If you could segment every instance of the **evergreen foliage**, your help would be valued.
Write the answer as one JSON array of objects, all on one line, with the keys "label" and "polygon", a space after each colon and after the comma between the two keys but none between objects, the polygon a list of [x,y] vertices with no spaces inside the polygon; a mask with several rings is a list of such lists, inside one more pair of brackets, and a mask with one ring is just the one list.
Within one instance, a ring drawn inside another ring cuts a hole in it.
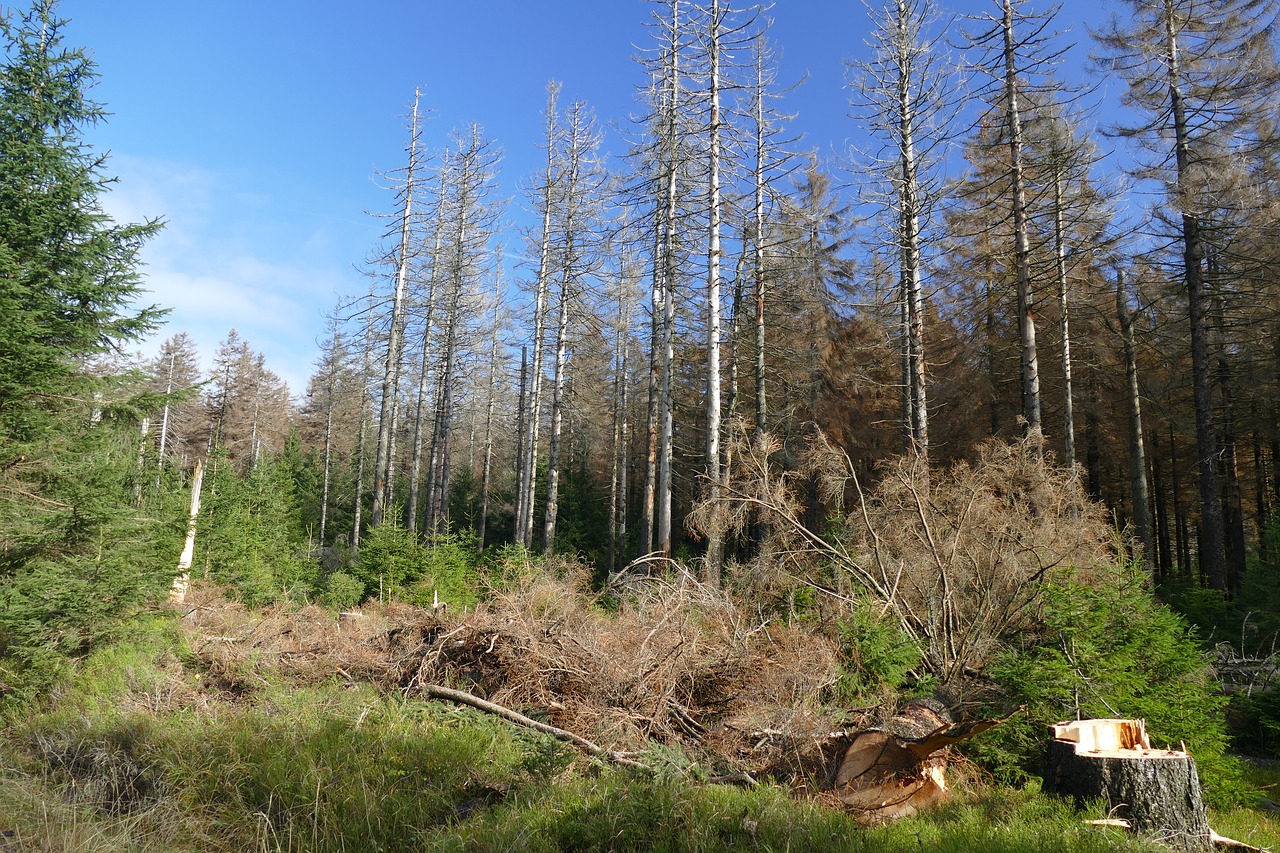
[{"label": "evergreen foliage", "polygon": [[139,309],[138,250],[160,227],[158,222],[118,225],[102,211],[101,196],[111,179],[104,173],[104,160],[83,143],[82,134],[105,114],[88,96],[96,71],[85,51],[63,46],[63,26],[52,0],[37,0],[26,14],[0,10],[0,260],[0,542],[0,681],[16,691],[45,685],[67,658],[82,655],[111,633],[139,605],[162,593],[170,579],[163,568],[180,544],[180,517],[167,480],[143,484],[138,464],[139,422],[155,400],[144,392],[140,379],[96,359],[154,329],[161,313],[153,308]]},{"label": "evergreen foliage", "polygon": [[8,442],[36,439],[53,426],[47,417],[61,411],[67,397],[83,395],[88,384],[81,360],[109,349],[115,342],[136,339],[153,329],[160,314],[153,308],[137,311],[132,304],[139,295],[138,250],[160,227],[158,222],[117,225],[101,210],[100,197],[110,179],[103,173],[104,161],[82,142],[83,131],[103,118],[103,108],[87,97],[95,76],[94,64],[83,50],[63,47],[63,21],[58,18],[54,0],[40,0],[22,17],[6,14],[0,21],[0,34],[4,41],[4,64],[0,68],[0,313],[6,320],[0,327],[0,425]]},{"label": "evergreen foliage", "polygon": [[1204,651],[1188,622],[1153,597],[1137,565],[1126,565],[1108,583],[1089,586],[1062,576],[1044,590],[1043,632],[1026,635],[1021,645],[1010,649],[988,671],[1009,704],[1026,706],[1026,713],[968,746],[968,751],[1006,779],[1019,779],[1038,772],[1049,725],[1066,720],[1096,718],[1144,718],[1154,746],[1185,745],[1197,760],[1209,797],[1220,804],[1235,801],[1243,795],[1235,761],[1224,756],[1229,740],[1223,714],[1225,701],[1210,673]]},{"label": "evergreen foliage", "polygon": [[222,449],[215,451],[206,478],[206,496],[197,533],[197,571],[209,578],[234,588],[246,604],[263,604],[284,595],[303,600],[309,596],[318,576],[318,566],[310,559],[295,490],[294,473],[287,461],[265,459],[241,476]]},{"label": "evergreen foliage", "polygon": [[477,602],[479,585],[478,558],[474,544],[474,534],[449,532],[432,536],[425,545],[399,522],[399,509],[387,514],[382,523],[373,529],[360,549],[358,563],[350,569],[350,575],[363,583],[364,597],[375,596],[382,600],[401,600],[423,605],[432,605],[437,599],[454,606],[468,606]]}]

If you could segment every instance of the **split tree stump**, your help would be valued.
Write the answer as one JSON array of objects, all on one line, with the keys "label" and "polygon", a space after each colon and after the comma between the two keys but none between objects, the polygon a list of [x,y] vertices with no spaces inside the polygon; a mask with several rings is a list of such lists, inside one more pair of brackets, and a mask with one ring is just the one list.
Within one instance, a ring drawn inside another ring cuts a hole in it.
[{"label": "split tree stump", "polygon": [[945,748],[990,729],[1009,718],[977,721],[955,726],[947,707],[934,699],[916,699],[908,703],[882,726],[857,732],[849,743],[832,779],[834,795],[864,824],[881,823],[898,819],[938,804],[948,797]]},{"label": "split tree stump", "polygon": [[1113,815],[1126,820],[1133,830],[1184,851],[1206,851],[1213,848],[1199,777],[1193,757],[1185,751],[1152,749],[1142,720],[1094,719],[1061,723],[1051,727],[1054,740],[1050,743],[1043,788],[1046,792],[1073,797],[1078,806],[1091,799],[1104,799]]}]

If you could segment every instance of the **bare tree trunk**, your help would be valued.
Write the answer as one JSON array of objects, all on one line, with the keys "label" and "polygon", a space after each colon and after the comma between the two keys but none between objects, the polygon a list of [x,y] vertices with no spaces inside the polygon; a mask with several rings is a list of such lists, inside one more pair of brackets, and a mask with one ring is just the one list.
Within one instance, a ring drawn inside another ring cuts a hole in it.
[{"label": "bare tree trunk", "polygon": [[1225,481],[1224,508],[1224,519],[1228,534],[1226,538],[1227,574],[1227,589],[1233,593],[1238,592],[1240,581],[1244,577],[1247,549],[1244,532],[1244,513],[1238,466],[1234,411],[1234,399],[1230,364],[1224,351],[1220,346],[1218,356],[1218,370],[1222,407],[1221,465]]},{"label": "bare tree trunk", "polygon": [[1169,425],[1169,432],[1171,465],[1171,486],[1173,495],[1175,530],[1175,548],[1178,574],[1183,581],[1191,582],[1191,570],[1189,532],[1185,506],[1182,500],[1182,491],[1177,449],[1177,437],[1172,425]]},{"label": "bare tree trunk", "polygon": [[496,402],[496,379],[499,350],[499,310],[501,298],[501,282],[499,279],[494,297],[493,328],[489,361],[489,373],[487,387],[487,399],[484,432],[484,444],[480,490],[480,507],[476,534],[478,552],[484,552],[488,513],[489,487],[492,467],[493,447],[492,433]]},{"label": "bare tree trunk", "polygon": [[547,160],[542,197],[543,217],[542,232],[539,249],[539,264],[535,299],[533,364],[520,477],[520,486],[518,490],[517,541],[527,549],[532,548],[533,508],[536,492],[538,439],[540,427],[546,309],[550,284],[551,220],[557,181],[555,162],[558,83],[551,83],[548,87],[546,142],[547,148]]},{"label": "bare tree trunk", "polygon": [[672,374],[674,356],[675,296],[678,273],[677,252],[679,147],[678,142],[678,117],[680,84],[679,43],[680,24],[679,13],[679,0],[672,0],[672,13],[669,76],[665,149],[667,153],[663,243],[664,287],[662,334],[660,422],[658,449],[657,525],[655,551],[664,556],[670,556],[672,549],[672,501],[673,419]]},{"label": "bare tree trunk", "polygon": [[551,407],[551,419],[549,435],[547,496],[544,523],[544,552],[549,555],[553,553],[558,509],[558,491],[560,471],[561,440],[564,412],[564,394],[566,378],[568,320],[572,295],[571,273],[567,263],[561,282],[560,301],[558,311]]},{"label": "bare tree trunk", "polygon": [[1189,184],[1190,156],[1190,138],[1182,96],[1178,46],[1172,1],[1165,0],[1166,60],[1171,111],[1174,132],[1178,198],[1181,214],[1183,249],[1191,341],[1193,395],[1196,427],[1202,531],[1200,546],[1201,562],[1209,584],[1213,589],[1226,590],[1227,582],[1224,560],[1224,530],[1216,465],[1218,448],[1214,431],[1206,298],[1203,268],[1204,249],[1200,221],[1189,208],[1191,191]]},{"label": "bare tree trunk", "polygon": [[446,170],[442,168],[441,172],[434,240],[431,257],[431,268],[427,283],[427,302],[423,326],[422,350],[418,374],[411,462],[409,477],[409,492],[406,511],[406,529],[411,533],[416,532],[420,513],[419,505],[422,479],[423,446],[427,408],[432,328],[435,303],[436,279],[438,271],[445,221]]},{"label": "bare tree trunk", "polygon": [[520,503],[523,499],[522,479],[524,442],[527,428],[528,366],[528,346],[523,344],[521,352],[518,399],[516,417],[516,439],[514,447],[514,479],[517,505],[515,515],[514,543],[522,544],[521,532],[518,527],[521,508]]},{"label": "bare tree trunk", "polygon": [[655,231],[650,310],[650,341],[646,417],[646,467],[642,505],[642,532],[641,551],[648,554],[654,550],[656,530],[656,498],[657,492],[659,415],[661,387],[661,353],[663,338],[662,332],[665,313],[665,295],[662,226],[655,217]]},{"label": "bare tree trunk", "polygon": [[358,551],[362,526],[363,495],[367,441],[371,404],[369,385],[371,377],[371,360],[374,337],[373,332],[373,293],[372,285],[368,298],[365,343],[362,356],[360,421],[356,452],[357,460],[351,543],[352,549]]},{"label": "bare tree trunk", "polygon": [[1026,434],[1032,440],[1039,440],[1042,435],[1040,392],[1033,298],[1031,284],[1028,220],[1023,157],[1023,134],[1018,95],[1018,76],[1016,62],[1018,44],[1014,33],[1013,0],[1003,0],[1004,68],[1005,107],[1008,123],[1015,251],[1022,378],[1022,405]]},{"label": "bare tree trunk", "polygon": [[[721,194],[721,95],[720,66],[722,14],[718,0],[712,0],[709,40],[710,62],[710,97],[708,169],[708,258],[707,281],[708,286],[706,342],[707,350],[706,381],[706,403],[707,425],[705,460],[706,472],[706,497],[713,503],[719,499],[723,478],[720,449],[722,388],[721,381]],[[723,541],[718,531],[709,535],[704,580],[718,585],[723,559]]]},{"label": "bare tree trunk", "polygon": [[1072,391],[1072,373],[1066,265],[1063,200],[1063,181],[1060,168],[1055,162],[1054,185],[1054,234],[1055,268],[1058,290],[1061,349],[1061,364],[1064,383],[1063,399],[1064,437],[1064,458],[1074,471],[1076,465],[1075,448],[1075,434]]},{"label": "bare tree trunk", "polygon": [[757,48],[755,115],[756,133],[755,148],[753,213],[755,230],[753,244],[754,310],[755,435],[757,440],[762,439],[767,427],[767,402],[765,378],[765,347],[766,267],[765,234],[765,117],[764,113],[763,46],[758,39]]},{"label": "bare tree trunk", "polygon": [[333,401],[331,392],[328,408],[326,415],[325,430],[322,453],[322,482],[321,509],[318,533],[319,545],[323,548],[327,526],[331,472],[333,425]]},{"label": "bare tree trunk", "polygon": [[392,448],[396,415],[405,303],[409,265],[411,221],[415,174],[419,153],[420,134],[418,117],[420,92],[416,91],[411,117],[411,136],[408,150],[409,156],[405,180],[395,287],[382,383],[381,406],[375,465],[371,522],[375,527],[381,523],[388,503],[388,482],[393,465]]},{"label": "bare tree trunk", "polygon": [[1116,307],[1125,356],[1128,397],[1130,444],[1130,492],[1135,532],[1143,548],[1144,559],[1154,565],[1155,555],[1153,541],[1142,422],[1137,358],[1133,327],[1133,313],[1129,310],[1124,272],[1120,271],[1117,276]]},{"label": "bare tree trunk", "polygon": [[584,249],[590,239],[593,181],[599,176],[591,167],[590,159],[597,142],[593,120],[584,102],[574,102],[567,111],[566,148],[563,154],[564,176],[563,210],[561,218],[563,241],[561,247],[560,300],[557,321],[552,401],[551,431],[549,444],[547,497],[544,522],[544,551],[549,554],[553,552],[557,521],[562,449],[568,376],[568,337],[570,315],[578,309],[580,281],[586,260]]},{"label": "bare tree trunk", "polygon": [[171,601],[180,604],[184,602],[190,583],[190,570],[193,562],[197,525],[201,502],[201,495],[204,469],[203,460],[197,460],[192,479],[191,492],[187,530],[183,548],[177,566],[177,571],[173,584],[170,597]]},{"label": "bare tree trunk", "polygon": [[630,317],[631,280],[629,268],[624,258],[618,295],[617,336],[617,353],[614,396],[613,451],[612,458],[610,520],[610,542],[609,571],[618,572],[626,562],[626,543],[628,510],[629,386]]},{"label": "bare tree trunk", "polygon": [[915,139],[918,105],[914,102],[915,74],[912,66],[915,47],[908,35],[910,28],[909,11],[905,0],[897,0],[898,31],[897,114],[900,180],[900,260],[906,318],[906,345],[910,418],[906,423],[912,451],[927,462],[929,449],[925,351],[924,346],[924,306],[922,260],[920,240],[921,206],[919,172]]},{"label": "bare tree trunk", "polygon": [[[176,351],[170,353],[169,365],[167,374],[166,389],[166,402],[163,409],[162,420],[160,428],[157,467],[159,471],[164,472],[171,406],[167,398],[172,394],[174,373],[176,358]],[[157,490],[159,487],[159,479],[157,478]]]},{"label": "bare tree trunk", "polygon": [[1153,430],[1150,434],[1152,453],[1151,467],[1152,475],[1153,501],[1156,510],[1154,514],[1156,556],[1159,578],[1168,579],[1173,574],[1173,557],[1169,513],[1169,499],[1167,485],[1164,475],[1164,463],[1160,449],[1159,430]]}]

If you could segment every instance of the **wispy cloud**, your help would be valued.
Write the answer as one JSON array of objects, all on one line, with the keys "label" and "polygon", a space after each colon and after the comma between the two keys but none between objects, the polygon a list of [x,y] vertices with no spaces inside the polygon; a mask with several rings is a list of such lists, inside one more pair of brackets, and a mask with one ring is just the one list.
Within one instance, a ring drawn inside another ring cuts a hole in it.
[{"label": "wispy cloud", "polygon": [[335,235],[313,221],[307,226],[274,220],[261,202],[262,191],[245,185],[244,179],[182,164],[126,157],[111,159],[111,170],[121,178],[103,200],[106,211],[119,221],[137,221],[160,216],[167,226],[143,251],[145,285],[149,293],[143,300],[171,309],[167,324],[148,345],[153,351],[164,338],[184,331],[196,341],[207,369],[219,343],[233,327],[257,351],[265,355],[268,367],[286,380],[295,395],[303,392],[317,353],[316,339],[322,332],[324,313],[333,306],[336,296],[361,285],[352,266],[349,241],[362,239],[362,235]]}]

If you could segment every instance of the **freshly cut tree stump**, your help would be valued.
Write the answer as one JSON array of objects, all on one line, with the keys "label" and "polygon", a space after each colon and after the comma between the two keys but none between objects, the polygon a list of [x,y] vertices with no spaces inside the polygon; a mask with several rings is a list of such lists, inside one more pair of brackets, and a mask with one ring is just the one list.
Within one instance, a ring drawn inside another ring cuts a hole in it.
[{"label": "freshly cut tree stump", "polygon": [[1060,723],[1052,727],[1054,740],[1050,743],[1043,789],[1047,792],[1075,798],[1077,805],[1092,799],[1105,799],[1113,816],[1126,820],[1133,830],[1180,850],[1203,851],[1212,849],[1212,837],[1203,800],[1199,777],[1193,757],[1183,750],[1152,749],[1142,720],[1094,719]]}]

